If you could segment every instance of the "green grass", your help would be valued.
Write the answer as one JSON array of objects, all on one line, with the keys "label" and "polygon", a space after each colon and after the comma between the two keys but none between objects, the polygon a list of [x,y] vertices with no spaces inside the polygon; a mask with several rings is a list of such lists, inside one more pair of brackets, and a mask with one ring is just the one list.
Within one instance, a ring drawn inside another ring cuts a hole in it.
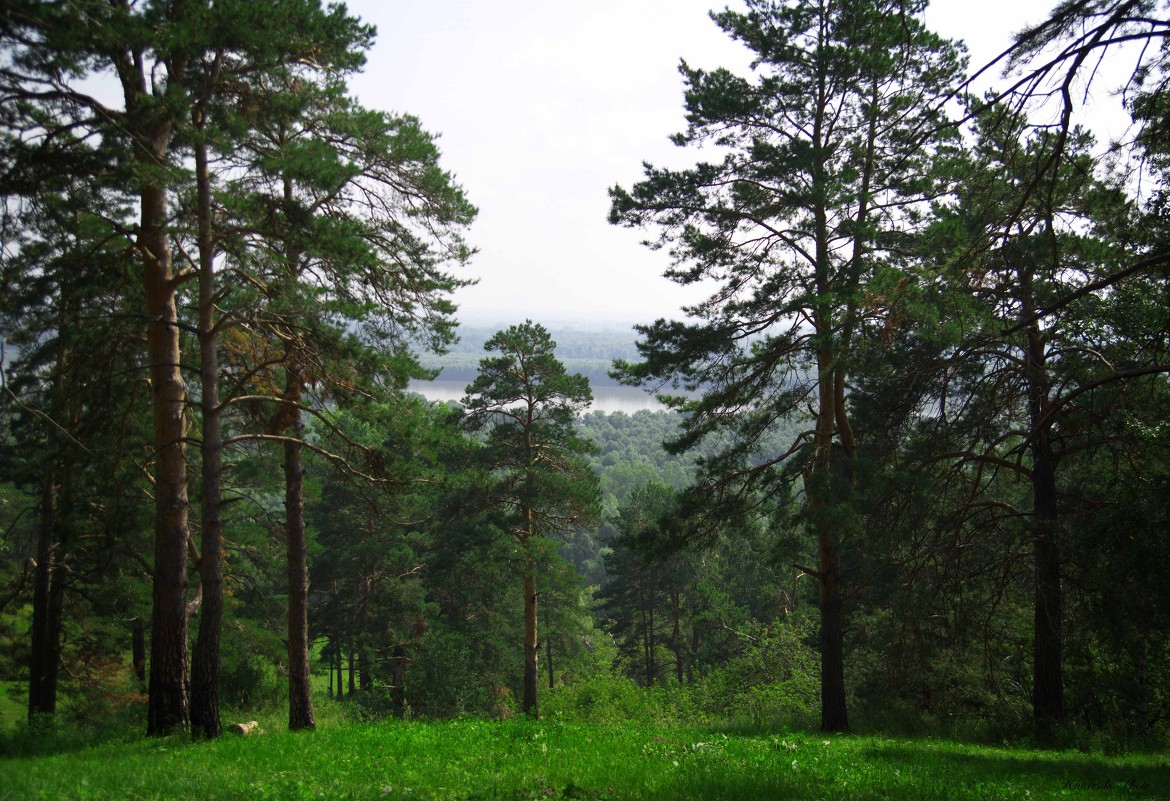
[{"label": "green grass", "polygon": [[0,735],[8,731],[27,718],[27,702],[23,685],[17,682],[0,681]]},{"label": "green grass", "polygon": [[193,742],[185,737],[146,739],[134,732],[115,740],[90,745],[66,733],[4,741],[27,755],[0,758],[0,799],[419,799],[965,799],[1160,799],[1170,797],[1170,767],[1162,756],[1115,757],[968,746],[929,740],[897,740],[871,736],[728,735],[707,729],[662,727],[635,724],[610,726],[519,721],[499,722],[466,719],[441,723],[401,722],[326,725],[316,732],[293,734],[281,730],[280,721],[265,721],[269,731],[247,739],[229,736],[214,742]]}]

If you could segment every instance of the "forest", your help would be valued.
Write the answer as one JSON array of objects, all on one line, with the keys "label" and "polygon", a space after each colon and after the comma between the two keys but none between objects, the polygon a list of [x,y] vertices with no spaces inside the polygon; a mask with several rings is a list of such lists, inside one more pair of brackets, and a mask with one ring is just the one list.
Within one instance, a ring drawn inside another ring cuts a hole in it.
[{"label": "forest", "polygon": [[[27,792],[86,798],[52,759],[108,737],[144,760],[176,735],[216,742],[189,764],[245,747],[224,735],[235,720],[315,734],[362,753],[418,740],[486,742],[538,761],[584,739],[595,766],[630,747],[663,770],[612,783],[574,762],[519,771],[487,793],[482,774],[417,776],[431,797],[854,797],[970,797],[1054,797],[1078,783],[1154,799],[1165,764],[1064,762],[953,754],[944,747],[821,737],[926,737],[1047,752],[1165,753],[1170,733],[1170,253],[1167,4],[1153,0],[1068,0],[1013,40],[999,89],[976,95],[963,47],[928,30],[921,0],[752,0],[711,20],[753,56],[749,74],[681,65],[686,126],[671,139],[696,157],[691,167],[646,166],[638,183],[610,188],[610,223],[639,231],[672,261],[663,280],[710,287],[707,299],[621,337],[510,321],[492,330],[461,327],[452,293],[474,281],[473,196],[443,166],[435,135],[413,116],[363,107],[347,91],[376,34],[344,7],[307,0],[12,2],[0,12],[0,752],[35,758],[0,770]],[[349,785],[342,759],[326,784],[224,785],[206,797],[387,797],[406,779]],[[1117,91],[1132,122],[1121,140],[1101,143],[1076,122],[1091,93]],[[591,381],[643,387],[667,412],[591,413]],[[992,795],[963,780],[924,796],[948,759],[976,778],[979,758],[999,767]],[[430,403],[407,388],[440,372],[468,383],[461,403]],[[1105,86],[1094,65],[1129,58],[1125,86]]]}]

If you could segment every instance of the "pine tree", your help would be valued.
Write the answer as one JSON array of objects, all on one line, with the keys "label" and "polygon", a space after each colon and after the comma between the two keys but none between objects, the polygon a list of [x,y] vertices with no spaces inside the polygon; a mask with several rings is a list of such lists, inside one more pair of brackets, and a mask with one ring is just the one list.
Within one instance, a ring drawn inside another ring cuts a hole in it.
[{"label": "pine tree", "polygon": [[[689,414],[673,449],[689,449],[716,435],[724,437],[721,452],[703,461],[705,498],[726,508],[755,505],[759,492],[779,503],[789,492],[775,467],[792,455],[802,460],[805,520],[818,537],[822,664],[822,728],[833,732],[848,728],[843,667],[844,599],[843,550],[854,545],[860,523],[853,504],[857,447],[848,412],[847,391],[854,348],[882,321],[884,297],[896,291],[902,277],[896,258],[926,199],[939,189],[930,164],[943,136],[940,96],[959,74],[961,59],[956,47],[925,30],[920,18],[924,3],[881,0],[843,4],[812,0],[754,0],[744,14],[728,10],[712,16],[722,29],[753,51],[755,80],[683,66],[689,127],[673,139],[679,145],[710,143],[719,147],[724,159],[681,171],[647,167],[645,179],[630,191],[614,188],[611,221],[633,227],[656,226],[662,233],[655,247],[668,247],[675,263],[666,276],[684,285],[710,279],[718,285],[708,299],[687,310],[696,322],[660,322],[640,328],[642,362],[617,364],[626,381],[656,387],[668,382],[698,395],[692,401],[679,394],[667,400]],[[761,438],[807,407],[810,429],[779,453],[759,453]]]},{"label": "pine tree", "polygon": [[516,543],[523,577],[524,609],[524,673],[522,711],[534,717],[539,717],[537,658],[539,648],[537,616],[537,569],[544,539],[592,522],[598,513],[598,480],[583,459],[593,448],[576,430],[576,415],[586,410],[592,398],[587,379],[579,375],[569,375],[555,356],[555,345],[545,328],[529,321],[496,333],[485,345],[485,350],[499,354],[481,359],[479,374],[466,391],[466,424],[469,431],[484,433],[483,457],[493,476],[486,494],[491,504],[503,512],[507,529]]}]

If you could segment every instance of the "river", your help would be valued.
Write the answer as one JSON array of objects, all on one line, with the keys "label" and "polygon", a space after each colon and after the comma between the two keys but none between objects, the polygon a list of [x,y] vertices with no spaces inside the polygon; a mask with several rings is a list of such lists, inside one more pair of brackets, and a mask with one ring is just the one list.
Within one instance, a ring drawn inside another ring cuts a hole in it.
[{"label": "river", "polygon": [[[666,408],[644,391],[638,388],[622,386],[594,386],[592,390],[594,401],[589,411],[600,411],[605,413],[620,412],[631,414],[640,410],[660,411]],[[468,381],[438,380],[436,381],[411,381],[409,390],[417,393],[431,401],[458,401],[463,399]]]}]

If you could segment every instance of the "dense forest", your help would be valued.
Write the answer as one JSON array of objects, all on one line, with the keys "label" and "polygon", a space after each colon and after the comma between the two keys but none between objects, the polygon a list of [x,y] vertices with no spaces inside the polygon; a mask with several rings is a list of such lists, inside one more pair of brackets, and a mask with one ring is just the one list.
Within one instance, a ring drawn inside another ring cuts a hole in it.
[{"label": "dense forest", "polygon": [[[227,716],[280,707],[291,730],[313,729],[323,703],[363,719],[554,716],[608,722],[629,715],[825,730],[927,731],[1059,746],[1094,738],[1164,747],[1170,727],[1170,352],[1170,220],[1165,177],[1170,153],[1165,4],[1148,0],[1071,0],[1015,40],[1003,90],[973,96],[963,48],[928,31],[919,0],[755,0],[711,18],[754,59],[749,75],[682,66],[687,127],[672,138],[696,157],[691,168],[647,167],[639,183],[610,189],[612,223],[640,230],[673,260],[666,279],[711,287],[708,299],[629,335],[549,329],[534,321],[461,329],[452,294],[471,280],[473,197],[443,167],[433,134],[415,117],[362,107],[346,90],[375,34],[343,8],[311,2],[14,2],[0,11],[0,335],[5,343],[0,414],[0,726],[122,719],[153,735],[220,736]],[[1143,47],[1123,93],[1133,124],[1122,141],[1101,144],[1074,123],[1099,58],[1112,60],[1126,41]],[[590,413],[591,382],[618,381],[653,392],[669,412]],[[468,384],[460,404],[428,403],[407,386],[438,371]]]}]

